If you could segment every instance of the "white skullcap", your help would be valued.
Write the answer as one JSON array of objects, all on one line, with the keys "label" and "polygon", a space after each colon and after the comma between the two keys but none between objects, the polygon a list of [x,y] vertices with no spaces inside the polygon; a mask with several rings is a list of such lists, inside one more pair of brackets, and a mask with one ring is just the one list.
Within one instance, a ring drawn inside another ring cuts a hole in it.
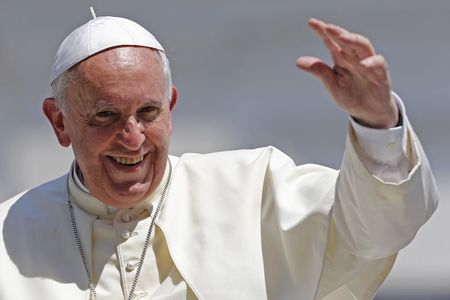
[{"label": "white skullcap", "polygon": [[50,84],[58,77],[73,66],[96,53],[112,47],[123,46],[142,46],[164,51],[161,45],[152,34],[140,25],[130,20],[124,18],[107,16],[101,16],[93,19],[74,30],[67,36],[61,44],[56,54],[52,67],[50,77]]}]

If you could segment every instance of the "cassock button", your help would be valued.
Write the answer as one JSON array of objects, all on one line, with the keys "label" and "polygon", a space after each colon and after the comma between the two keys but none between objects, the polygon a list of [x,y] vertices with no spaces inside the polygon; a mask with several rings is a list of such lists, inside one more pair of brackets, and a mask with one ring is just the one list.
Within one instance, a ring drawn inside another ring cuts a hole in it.
[{"label": "cassock button", "polygon": [[123,214],[122,217],[123,222],[130,222],[130,215],[128,214]]},{"label": "cassock button", "polygon": [[124,239],[126,240],[131,237],[131,234],[129,230],[124,230],[121,234],[120,236]]},{"label": "cassock button", "polygon": [[135,263],[128,262],[125,268],[125,269],[127,272],[131,272],[138,266],[139,262],[135,262]]}]

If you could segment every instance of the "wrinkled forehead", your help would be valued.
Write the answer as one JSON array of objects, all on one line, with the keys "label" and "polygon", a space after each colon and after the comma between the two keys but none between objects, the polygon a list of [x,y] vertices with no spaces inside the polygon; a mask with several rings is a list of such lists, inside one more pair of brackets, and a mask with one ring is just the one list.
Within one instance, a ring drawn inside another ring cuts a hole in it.
[{"label": "wrinkled forehead", "polygon": [[87,58],[73,67],[73,72],[77,78],[82,78],[102,76],[108,75],[112,77],[118,74],[125,77],[129,73],[140,74],[144,77],[151,73],[153,77],[160,77],[164,82],[165,79],[162,60],[157,51],[151,48],[132,46],[121,46],[117,47],[106,49]]},{"label": "wrinkled forehead", "polygon": [[61,44],[56,55],[51,69],[50,82],[51,83],[62,74],[76,65],[97,54],[101,53],[106,50],[122,46],[134,46],[150,48],[155,50],[164,51],[163,47],[152,34],[143,27],[135,22],[124,18],[106,16],[108,17],[97,17],[82,25],[70,33]]},{"label": "wrinkled forehead", "polygon": [[97,108],[99,103],[108,104],[106,106],[124,109],[132,109],[149,101],[160,103],[166,102],[167,94],[167,87],[160,57],[156,50],[140,47],[121,46],[105,50],[89,57],[72,68],[64,76],[71,83],[65,85],[65,96],[67,107],[76,112],[91,112]]}]

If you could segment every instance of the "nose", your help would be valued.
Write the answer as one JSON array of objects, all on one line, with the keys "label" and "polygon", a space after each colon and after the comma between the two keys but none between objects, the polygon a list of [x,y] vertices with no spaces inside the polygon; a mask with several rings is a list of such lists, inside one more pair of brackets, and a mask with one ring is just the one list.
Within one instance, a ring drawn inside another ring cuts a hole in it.
[{"label": "nose", "polygon": [[142,145],[144,143],[145,137],[142,124],[133,116],[130,116],[125,122],[120,134],[120,143],[125,147],[130,150],[138,150]]}]

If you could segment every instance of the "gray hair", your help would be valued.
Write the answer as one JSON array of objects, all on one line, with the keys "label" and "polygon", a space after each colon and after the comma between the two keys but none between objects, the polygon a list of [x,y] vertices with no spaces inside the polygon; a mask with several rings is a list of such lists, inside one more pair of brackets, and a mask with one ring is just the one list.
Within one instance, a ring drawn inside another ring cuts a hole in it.
[{"label": "gray hair", "polygon": [[[52,95],[57,103],[60,109],[64,113],[66,113],[67,105],[65,97],[66,88],[75,82],[75,78],[76,65],[75,68],[72,68],[64,72],[51,83]],[[172,97],[172,78],[169,60],[168,59],[164,51],[156,50],[161,60],[162,67],[164,76],[165,76],[167,93],[168,97],[168,101],[170,101]]]}]

